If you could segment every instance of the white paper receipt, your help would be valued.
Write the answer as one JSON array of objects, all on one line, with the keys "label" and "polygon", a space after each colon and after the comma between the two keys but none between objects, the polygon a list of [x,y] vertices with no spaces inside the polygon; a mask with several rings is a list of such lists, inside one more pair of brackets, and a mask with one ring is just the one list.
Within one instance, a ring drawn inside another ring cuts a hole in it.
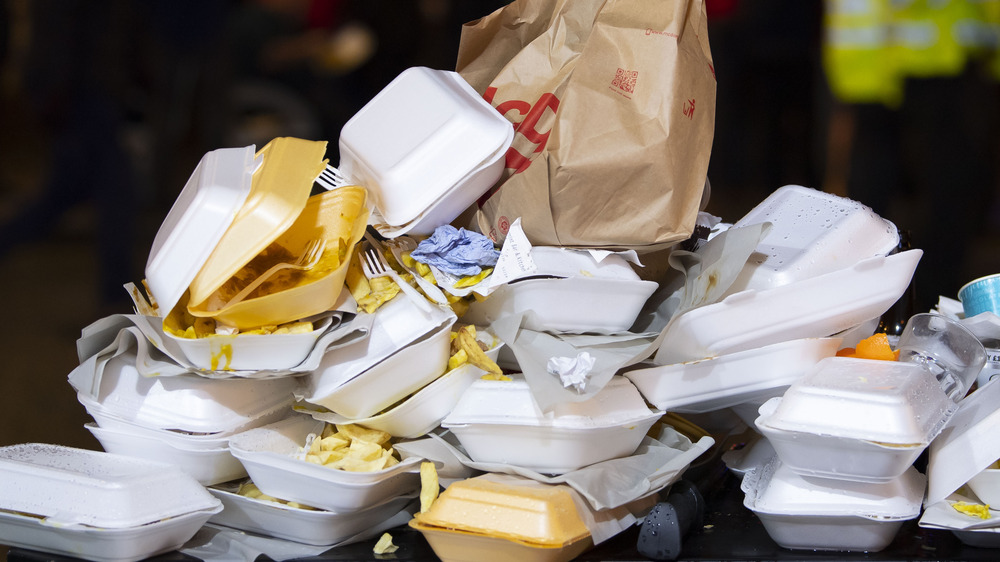
[{"label": "white paper receipt", "polygon": [[489,287],[491,289],[514,280],[534,273],[538,269],[531,256],[531,245],[521,227],[519,217],[512,223],[504,241],[499,258],[490,279]]}]

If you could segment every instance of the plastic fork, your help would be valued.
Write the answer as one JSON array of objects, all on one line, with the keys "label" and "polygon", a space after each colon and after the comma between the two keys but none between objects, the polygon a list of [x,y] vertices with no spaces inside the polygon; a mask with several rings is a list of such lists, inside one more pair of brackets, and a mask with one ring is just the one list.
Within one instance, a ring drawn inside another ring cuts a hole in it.
[{"label": "plastic fork", "polygon": [[[384,241],[385,245],[389,247],[398,262],[402,264],[401,254],[405,252],[414,250],[417,246],[416,240],[407,236],[401,236]],[[415,281],[428,297],[440,304],[448,305],[447,298],[438,286],[424,278],[414,271],[411,271]]]},{"label": "plastic fork", "polygon": [[310,269],[316,265],[322,256],[325,248],[325,239],[312,239],[306,245],[299,257],[293,262],[286,262],[276,264],[267,270],[236,294],[226,305],[227,307],[242,301],[257,288],[277,272],[284,269],[290,269],[305,270]]},{"label": "plastic fork", "polygon": [[356,183],[351,178],[334,167],[328,165],[314,181],[329,191],[349,185],[353,185]]},{"label": "plastic fork", "polygon": [[415,288],[400,277],[386,261],[380,249],[377,245],[371,244],[364,253],[361,260],[362,269],[367,278],[371,280],[377,277],[389,276],[399,286],[408,297],[413,301],[425,312],[432,312],[432,306],[428,300]]}]

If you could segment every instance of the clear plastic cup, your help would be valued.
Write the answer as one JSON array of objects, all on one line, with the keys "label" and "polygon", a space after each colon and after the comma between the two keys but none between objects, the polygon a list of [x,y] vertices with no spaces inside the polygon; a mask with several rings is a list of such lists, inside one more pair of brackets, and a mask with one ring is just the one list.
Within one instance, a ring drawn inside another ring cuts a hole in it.
[{"label": "clear plastic cup", "polygon": [[963,398],[976,380],[986,361],[986,353],[984,347],[976,336],[958,321],[942,315],[930,313],[923,313],[910,316],[900,336],[898,346],[900,353],[898,360],[920,364],[933,373],[951,399],[957,402]]}]

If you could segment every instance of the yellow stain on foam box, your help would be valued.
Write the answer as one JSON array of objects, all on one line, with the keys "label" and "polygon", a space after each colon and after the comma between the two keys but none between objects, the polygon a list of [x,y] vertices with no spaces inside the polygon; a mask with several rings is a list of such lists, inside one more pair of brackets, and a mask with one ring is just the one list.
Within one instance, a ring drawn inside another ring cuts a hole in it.
[{"label": "yellow stain on foam box", "polygon": [[977,504],[959,501],[951,504],[954,509],[966,515],[983,519],[990,519],[991,515],[989,511],[989,505]]}]

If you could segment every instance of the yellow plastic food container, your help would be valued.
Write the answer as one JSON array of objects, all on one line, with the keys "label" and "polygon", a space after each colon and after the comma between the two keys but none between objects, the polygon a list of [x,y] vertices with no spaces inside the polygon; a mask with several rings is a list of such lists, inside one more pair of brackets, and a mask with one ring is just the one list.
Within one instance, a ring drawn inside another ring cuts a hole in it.
[{"label": "yellow plastic food container", "polygon": [[261,166],[253,175],[250,192],[237,214],[189,286],[191,304],[200,305],[235,273],[289,228],[305,207],[315,179],[326,166],[325,154],[327,143],[323,141],[311,141],[289,137],[280,137],[272,140],[257,152],[255,158],[262,158]]},{"label": "yellow plastic food container", "polygon": [[195,317],[210,317],[219,322],[242,329],[252,328],[268,324],[279,324],[305,318],[328,310],[335,305],[343,289],[349,263],[355,248],[365,231],[368,219],[365,188],[357,186],[348,186],[311,196],[294,222],[274,243],[288,250],[295,257],[314,238],[325,239],[325,250],[320,262],[291,285],[269,287],[267,282],[262,286],[266,293],[216,310],[210,308],[213,298],[194,305],[189,303],[188,312]]},{"label": "yellow plastic food container", "polygon": [[523,562],[554,562],[571,560],[594,545],[591,535],[578,513],[568,488],[557,485],[520,485],[503,483],[479,477],[452,483],[425,512],[417,514],[408,524],[422,533],[438,557],[446,562],[459,561],[480,562],[484,560]]}]

